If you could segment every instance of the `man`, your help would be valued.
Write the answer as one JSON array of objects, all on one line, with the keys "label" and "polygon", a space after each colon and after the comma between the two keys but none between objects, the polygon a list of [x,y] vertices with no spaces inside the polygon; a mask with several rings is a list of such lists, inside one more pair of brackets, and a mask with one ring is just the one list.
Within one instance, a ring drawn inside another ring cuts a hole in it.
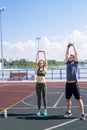
[{"label": "man", "polygon": [[[65,93],[67,101],[67,107],[68,111],[65,113],[64,117],[68,117],[72,115],[71,110],[71,100],[72,94],[73,94],[75,98],[78,102],[81,110],[81,114],[80,118],[81,120],[85,120],[86,118],[84,112],[84,107],[83,102],[81,98],[79,87],[77,81],[76,72],[77,74],[78,62],[78,55],[77,51],[75,47],[75,44],[73,43],[69,43],[67,47],[66,53],[66,57],[67,71],[67,80],[66,84]],[[74,55],[68,53],[70,53],[69,51],[70,47],[73,47],[74,53]]]}]

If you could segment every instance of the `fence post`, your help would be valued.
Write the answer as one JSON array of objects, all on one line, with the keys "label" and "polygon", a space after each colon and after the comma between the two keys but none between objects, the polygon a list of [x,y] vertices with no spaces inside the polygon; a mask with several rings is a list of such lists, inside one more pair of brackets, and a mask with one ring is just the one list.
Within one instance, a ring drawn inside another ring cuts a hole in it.
[{"label": "fence post", "polygon": [[53,78],[53,67],[52,69],[52,80]]},{"label": "fence post", "polygon": [[28,80],[28,70],[26,68],[26,80]]},{"label": "fence post", "polygon": [[20,80],[20,70],[18,70],[18,75],[19,73],[18,77],[18,80]]},{"label": "fence post", "polygon": [[80,79],[80,68],[78,68],[78,79]]},{"label": "fence post", "polygon": [[62,69],[60,69],[60,80],[62,80]]}]

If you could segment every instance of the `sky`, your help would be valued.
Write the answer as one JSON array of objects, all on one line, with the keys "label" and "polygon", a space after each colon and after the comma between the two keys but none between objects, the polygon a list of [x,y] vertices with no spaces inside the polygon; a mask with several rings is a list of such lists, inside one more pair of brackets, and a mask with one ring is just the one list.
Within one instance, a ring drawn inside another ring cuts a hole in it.
[{"label": "sky", "polygon": [[[39,41],[39,50],[45,50],[47,54],[47,59],[50,59],[60,61],[64,61],[67,44],[70,42],[75,42],[76,47],[78,51],[79,59],[80,60],[87,60],[87,52],[86,54],[87,48],[87,0],[0,0],[0,7],[5,7],[5,12],[4,10],[1,14],[2,31],[3,47],[3,57],[9,59],[9,60],[13,59],[24,58],[35,61],[36,55],[38,48],[38,40],[35,39],[38,37],[42,37]],[[44,55],[42,54],[39,56],[41,57]],[[73,53],[71,48],[71,53]],[[1,58],[1,53],[0,56]]]}]

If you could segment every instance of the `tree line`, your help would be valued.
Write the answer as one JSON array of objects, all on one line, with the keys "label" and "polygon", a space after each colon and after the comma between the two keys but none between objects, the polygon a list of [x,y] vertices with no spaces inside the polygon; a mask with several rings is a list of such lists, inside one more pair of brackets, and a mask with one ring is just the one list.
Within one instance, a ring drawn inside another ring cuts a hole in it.
[{"label": "tree line", "polygon": [[[36,68],[36,63],[32,61],[27,61],[27,60],[23,58],[24,59],[14,60],[8,61],[7,59],[3,59],[4,64],[4,68],[7,68],[5,69],[10,68]],[[65,66],[66,63],[63,61],[49,60],[48,61],[48,68],[58,67],[61,66]],[[80,61],[80,65],[83,66],[86,64],[87,64],[87,60],[83,61]],[[1,58],[0,61],[1,62],[2,62]]]}]

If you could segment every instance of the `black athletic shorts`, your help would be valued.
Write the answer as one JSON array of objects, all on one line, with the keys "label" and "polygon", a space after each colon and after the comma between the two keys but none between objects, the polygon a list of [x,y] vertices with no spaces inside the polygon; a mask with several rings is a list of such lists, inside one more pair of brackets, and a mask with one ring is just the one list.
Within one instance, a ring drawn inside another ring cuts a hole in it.
[{"label": "black athletic shorts", "polygon": [[67,81],[66,85],[65,92],[66,99],[70,99],[72,97],[72,93],[74,95],[75,99],[80,100],[78,99],[82,99],[81,98],[79,87],[77,82],[72,83],[68,83]]}]

